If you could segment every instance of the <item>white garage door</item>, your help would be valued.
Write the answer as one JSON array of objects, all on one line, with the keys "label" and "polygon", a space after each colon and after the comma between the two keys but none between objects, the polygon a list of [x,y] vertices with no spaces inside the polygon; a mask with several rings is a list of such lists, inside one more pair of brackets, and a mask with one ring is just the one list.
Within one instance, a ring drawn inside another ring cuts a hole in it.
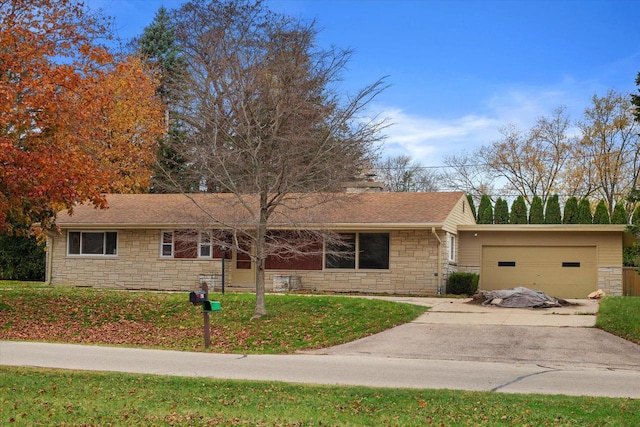
[{"label": "white garage door", "polygon": [[591,292],[597,289],[596,246],[555,247],[551,246],[522,247],[518,246],[484,246],[482,250],[482,267],[480,279],[480,288],[484,290],[496,290],[522,286],[544,292],[549,295],[560,298],[585,298]]}]

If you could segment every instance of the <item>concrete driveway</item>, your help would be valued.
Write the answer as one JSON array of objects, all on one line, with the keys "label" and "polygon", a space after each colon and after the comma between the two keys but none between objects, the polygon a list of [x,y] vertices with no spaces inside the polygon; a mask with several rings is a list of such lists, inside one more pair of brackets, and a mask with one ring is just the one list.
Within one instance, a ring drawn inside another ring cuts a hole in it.
[{"label": "concrete driveway", "polygon": [[468,303],[471,299],[415,298],[381,298],[433,307],[429,311],[412,322],[357,341],[313,352],[311,354],[376,356],[398,358],[513,363],[529,363],[549,367],[596,367],[608,369],[640,370],[640,346],[600,330],[594,328],[598,306],[598,300],[570,300],[577,305],[557,308],[538,309],[487,307]]}]

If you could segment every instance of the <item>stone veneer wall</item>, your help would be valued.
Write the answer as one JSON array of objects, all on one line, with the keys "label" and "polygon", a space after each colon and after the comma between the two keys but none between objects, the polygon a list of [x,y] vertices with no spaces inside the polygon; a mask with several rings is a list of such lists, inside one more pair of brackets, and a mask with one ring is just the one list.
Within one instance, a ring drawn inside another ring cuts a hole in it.
[{"label": "stone veneer wall", "polygon": [[[437,271],[437,242],[430,230],[413,230],[409,231],[390,231],[390,270],[354,270],[293,271],[273,270],[266,271],[266,286],[268,291],[272,285],[274,276],[288,275],[293,276],[300,276],[301,281],[300,286],[302,290],[366,293],[412,294],[417,295],[436,295],[438,279],[435,275]],[[442,267],[443,281],[448,272],[456,266],[446,261],[446,251],[444,234],[440,234],[442,245]]]},{"label": "stone veneer wall", "polygon": [[[120,230],[118,234],[118,257],[66,256],[66,233],[53,237],[51,276],[51,284],[122,289],[189,290],[200,289],[200,275],[220,274],[221,270],[221,260],[160,258],[160,230]],[[442,278],[436,277],[437,267],[437,241],[430,230],[390,231],[390,270],[332,270],[314,271],[270,270],[266,272],[265,285],[268,292],[274,291],[274,276],[299,276],[301,290],[346,292],[435,295],[439,284],[443,286],[450,272],[456,270],[457,266],[447,261],[447,243],[444,232],[439,234],[441,241]],[[253,287],[239,288],[233,286],[232,279],[233,270],[229,262],[225,270],[226,287],[230,290],[253,290]]]},{"label": "stone veneer wall", "polygon": [[623,267],[598,267],[598,288],[605,292],[605,294],[613,296],[623,296]]},{"label": "stone veneer wall", "polygon": [[119,230],[118,235],[118,255],[114,257],[66,256],[66,232],[54,237],[51,272],[51,285],[85,286],[118,289],[186,290],[200,289],[200,275],[216,273],[221,270],[221,260],[203,259],[173,259],[160,257],[160,230]]}]

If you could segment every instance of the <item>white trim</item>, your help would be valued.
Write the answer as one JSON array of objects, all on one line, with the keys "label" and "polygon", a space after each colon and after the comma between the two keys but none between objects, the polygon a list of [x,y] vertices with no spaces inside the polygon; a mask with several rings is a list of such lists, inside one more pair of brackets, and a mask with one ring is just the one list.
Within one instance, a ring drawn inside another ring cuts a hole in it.
[{"label": "white trim", "polygon": [[[212,236],[210,231],[199,231],[198,244],[198,259],[213,259],[213,251]],[[209,256],[202,256],[202,249],[208,247],[209,251]],[[203,242],[203,236],[207,236],[205,235],[209,234],[209,242]]]},{"label": "white trim", "polygon": [[454,234],[447,233],[448,257],[448,261],[453,262],[457,261],[456,260],[456,249],[457,251],[456,244],[456,235]]},{"label": "white trim", "polygon": [[[172,258],[174,257],[174,253],[175,235],[173,230],[168,231],[166,230],[161,230],[160,243],[160,257],[163,258]],[[169,234],[169,232],[171,236],[171,240],[169,243],[165,243],[164,239],[165,233]],[[165,256],[164,251],[165,245],[170,249],[170,254]]]},{"label": "white trim", "polygon": [[[89,230],[68,230],[66,238],[66,255],[70,257],[90,257],[111,258],[115,258],[118,256],[119,248],[119,235],[118,231],[112,230],[107,231]],[[102,253],[83,253],[83,234],[102,234]],[[115,245],[115,254],[107,254],[106,251],[107,238],[106,237],[108,233],[111,234],[115,234],[116,238]],[[79,233],[78,253],[71,253],[70,250],[71,241],[70,236],[73,233]]]}]

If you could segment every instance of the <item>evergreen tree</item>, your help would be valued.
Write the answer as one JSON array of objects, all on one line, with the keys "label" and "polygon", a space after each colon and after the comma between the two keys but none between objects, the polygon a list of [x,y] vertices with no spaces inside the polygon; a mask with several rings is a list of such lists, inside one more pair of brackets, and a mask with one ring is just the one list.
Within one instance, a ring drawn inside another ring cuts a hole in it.
[{"label": "evergreen tree", "polygon": [[485,194],[481,198],[478,210],[478,214],[477,223],[480,224],[493,224],[493,210],[489,196]]},{"label": "evergreen tree", "polygon": [[523,196],[518,196],[514,201],[512,205],[510,217],[510,224],[527,224],[527,210],[526,203]]},{"label": "evergreen tree", "polygon": [[563,224],[578,224],[578,201],[576,197],[572,196],[566,202],[564,207]]},{"label": "evergreen tree", "polygon": [[588,199],[582,198],[578,206],[578,219],[577,224],[592,224],[593,220],[590,203]]},{"label": "evergreen tree", "polygon": [[467,198],[472,215],[473,213],[474,218],[477,218],[477,215],[475,206],[473,198],[471,194],[467,194]]},{"label": "evergreen tree", "polygon": [[610,219],[607,206],[604,200],[602,198],[596,206],[595,212],[593,218],[593,224],[610,224]]},{"label": "evergreen tree", "polygon": [[614,224],[627,224],[628,222],[628,215],[623,203],[616,203],[614,209],[611,219],[611,223]]},{"label": "evergreen tree", "polygon": [[543,224],[544,222],[543,206],[542,199],[537,195],[533,197],[532,202],[530,207],[529,220],[529,224]]},{"label": "evergreen tree", "polygon": [[37,281],[45,281],[45,251],[44,245],[39,243],[35,237],[13,236],[0,235],[0,280]]},{"label": "evergreen tree", "polygon": [[640,225],[640,203],[634,210],[632,216],[631,223],[635,225]]},{"label": "evergreen tree", "polygon": [[[143,29],[143,34],[132,42],[137,52],[151,67],[159,72],[161,76],[157,93],[167,107],[168,132],[166,137],[158,143],[157,163],[152,184],[152,192],[165,192],[167,185],[167,173],[182,180],[183,171],[187,168],[186,162],[179,153],[175,151],[176,142],[184,140],[184,130],[175,108],[177,101],[181,95],[171,89],[172,82],[185,77],[186,63],[175,40],[175,33],[167,11],[164,7],[160,7],[157,12],[152,23]],[[183,182],[183,187],[191,187],[190,190],[197,191],[198,184],[187,185]]]},{"label": "evergreen tree", "polygon": [[499,197],[495,203],[494,222],[496,224],[509,224],[509,214],[507,201]]},{"label": "evergreen tree", "polygon": [[550,196],[547,202],[545,212],[545,224],[561,224],[562,222],[560,205],[559,204],[559,196],[556,194]]}]

